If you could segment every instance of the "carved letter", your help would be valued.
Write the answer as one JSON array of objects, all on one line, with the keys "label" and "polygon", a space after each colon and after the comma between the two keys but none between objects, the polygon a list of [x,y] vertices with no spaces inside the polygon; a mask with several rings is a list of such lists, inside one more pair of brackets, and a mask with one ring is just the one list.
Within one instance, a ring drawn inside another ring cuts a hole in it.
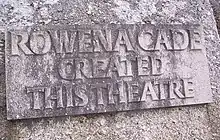
[{"label": "carved letter", "polygon": [[27,89],[27,93],[32,93],[32,97],[31,101],[32,99],[33,109],[41,109],[43,106],[43,96],[41,99],[42,94],[45,92],[46,88],[47,87],[28,87]]},{"label": "carved letter", "polygon": [[154,50],[155,39],[153,38],[157,38],[153,35],[155,34],[153,28],[149,26],[145,26],[145,27],[140,33],[138,37],[139,44],[142,49],[146,51],[153,50]]},{"label": "carved letter", "polygon": [[140,100],[140,96],[138,92],[138,85],[139,87],[138,82],[127,82],[128,90],[128,101],[131,102],[139,102]]},{"label": "carved letter", "polygon": [[110,59],[108,58],[94,58],[93,61],[93,77],[98,78],[102,78],[107,77],[107,73],[109,62],[110,64]]},{"label": "carved letter", "polygon": [[75,74],[74,70],[75,70],[74,60],[72,59],[62,59],[58,67],[58,72],[61,77],[62,78],[66,80],[70,80],[75,79]]},{"label": "carved letter", "polygon": [[138,74],[139,76],[150,75],[151,69],[150,62],[150,58],[151,57],[147,56],[143,58],[138,57],[137,59],[138,67]]},{"label": "carved letter", "polygon": [[92,39],[92,31],[90,30],[85,30],[87,31],[80,30],[79,33],[79,52],[88,52],[86,53],[91,52],[93,52]]},{"label": "carved letter", "polygon": [[75,91],[75,95],[82,101],[80,101],[76,99],[75,100],[75,106],[84,106],[88,104],[88,100],[86,88],[86,85],[80,85],[75,88],[76,90]]},{"label": "carved letter", "polygon": [[164,49],[171,50],[172,50],[171,44],[169,40],[168,36],[165,29],[160,29],[162,30],[158,30],[158,35],[156,45],[155,50],[161,50],[162,49],[161,46],[162,45],[166,48]]},{"label": "carved letter", "polygon": [[114,88],[113,84],[108,84],[108,103],[111,104],[115,104],[114,97],[114,93],[113,95],[114,89]]},{"label": "carved letter", "polygon": [[166,98],[164,90],[165,90],[164,87],[164,83],[157,81],[155,81],[154,84],[158,86],[159,91],[160,95],[159,93],[160,97],[160,100],[165,100]]},{"label": "carved letter", "polygon": [[[106,37],[104,36],[101,30],[94,30],[94,42],[93,42],[95,47],[94,50],[96,52],[100,52],[101,50],[101,48],[104,48],[106,52],[107,51],[112,51],[112,44],[111,31],[110,29],[106,29],[105,31],[106,35]],[[101,47],[102,45],[103,47]]]},{"label": "carved letter", "polygon": [[92,67],[90,63],[90,60],[84,59],[77,59],[75,60],[76,70],[76,79],[83,79],[83,77],[88,78],[92,78]]},{"label": "carved letter", "polygon": [[71,85],[65,85],[66,91],[67,103],[67,107],[73,107],[74,106],[73,99],[73,86]]},{"label": "carved letter", "polygon": [[51,40],[49,35],[47,31],[37,31],[33,32],[30,36],[30,47],[32,51],[36,54],[45,54],[50,51],[51,47]]},{"label": "carved letter", "polygon": [[93,86],[92,84],[92,89],[96,89],[96,97],[98,98],[96,98],[98,102],[98,105],[104,105],[103,94],[103,90],[102,92],[103,88],[106,88],[106,85],[104,84],[97,84],[99,85],[95,85]]},{"label": "carved letter", "polygon": [[24,54],[31,55],[29,54],[33,54],[31,50],[27,47],[26,43],[28,42],[28,33],[24,31],[22,32],[23,31],[18,31],[16,32],[11,32],[11,39],[12,43],[11,41],[12,45],[11,43],[12,51],[12,55],[18,55],[18,56],[20,55],[19,51],[19,47],[24,53]]},{"label": "carved letter", "polygon": [[117,52],[122,51],[120,49],[121,45],[125,45],[126,51],[134,51],[133,47],[132,46],[128,36],[126,30],[119,30],[118,35],[114,49],[114,51],[119,51]]},{"label": "carved letter", "polygon": [[183,79],[183,85],[184,83],[183,87],[184,85],[184,90],[185,96],[186,98],[190,98],[194,97],[194,93],[193,82],[192,83],[191,79]]},{"label": "carved letter", "polygon": [[97,84],[99,85],[95,85],[93,86],[92,84],[92,89],[96,89],[96,96],[97,98],[96,97],[98,105],[104,105],[103,92],[103,88],[106,88],[106,85],[104,84]]},{"label": "carved letter", "polygon": [[199,29],[192,30],[190,31],[191,43],[191,50],[201,50],[202,49],[203,41],[204,38],[203,37],[202,27],[199,27]]},{"label": "carved letter", "polygon": [[[75,48],[74,44],[76,37],[77,32],[75,31],[71,31],[67,32],[66,30],[59,30],[61,31],[57,30],[52,30],[50,31],[52,40],[55,48],[56,53],[73,53]],[[70,33],[70,38],[69,36]]]},{"label": "carved letter", "polygon": [[62,91],[62,87],[60,86],[55,86],[53,89],[53,91],[51,88],[47,88],[45,92],[45,108],[52,109],[53,107],[52,101],[55,102],[55,100],[57,104],[57,108],[64,108],[63,99]]},{"label": "carved letter", "polygon": [[123,56],[119,57],[120,61],[119,59],[120,63],[123,73],[124,76],[133,76],[132,73],[132,68],[131,61],[127,60],[127,58],[125,57],[121,57]]},{"label": "carved letter", "polygon": [[159,75],[163,74],[163,64],[160,58],[155,57],[151,57],[152,69],[152,75]]},{"label": "carved letter", "polygon": [[169,98],[171,99],[175,99],[175,95],[176,95],[180,98],[184,98],[184,96],[181,92],[181,90],[180,92],[181,86],[180,81],[174,80],[175,81],[170,81],[169,84]]},{"label": "carved letter", "polygon": [[117,72],[118,76],[120,77],[121,76],[125,76],[124,72],[123,74],[123,69],[121,65],[120,64],[118,59],[120,59],[117,57],[115,57],[111,58],[110,62],[111,60],[109,68],[107,75],[109,77],[113,77],[113,72]]},{"label": "carved letter", "polygon": [[147,95],[150,95],[151,96],[153,101],[158,100],[159,100],[156,94],[152,84],[150,81],[146,81],[144,87],[143,93],[141,99],[141,101],[147,101]]},{"label": "carved letter", "polygon": [[187,48],[189,44],[189,36],[187,32],[186,31],[186,30],[177,29],[172,32],[174,45],[174,50],[183,50]]},{"label": "carved letter", "polygon": [[108,84],[108,94],[109,104],[115,104],[114,97],[114,95],[119,95],[119,103],[126,103],[127,96],[126,98],[126,91],[125,93],[124,89],[123,85],[124,87],[124,82],[122,81],[118,82],[112,84]]},{"label": "carved letter", "polygon": [[54,108],[53,107],[52,104],[51,99],[55,99],[57,98],[52,95],[51,94],[51,88],[47,88],[45,92],[45,108],[50,109]]},{"label": "carved letter", "polygon": [[132,74],[132,70],[131,63],[130,61],[125,58],[127,57],[121,57],[117,56],[119,57],[115,56],[117,57],[112,57],[110,61],[110,64],[109,69],[107,73],[107,76],[111,77],[113,76],[113,72],[117,72],[118,76],[120,77],[129,76],[133,76]]},{"label": "carved letter", "polygon": [[102,92],[102,88],[97,88],[97,94],[98,104],[100,105],[104,105],[103,96]]}]

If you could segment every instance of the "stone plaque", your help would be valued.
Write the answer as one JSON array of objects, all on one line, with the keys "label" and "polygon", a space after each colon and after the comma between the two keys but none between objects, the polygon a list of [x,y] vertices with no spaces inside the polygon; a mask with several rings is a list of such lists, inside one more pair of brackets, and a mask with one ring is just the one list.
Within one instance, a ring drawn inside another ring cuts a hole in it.
[{"label": "stone plaque", "polygon": [[70,115],[74,115],[143,109],[208,103],[212,101],[212,97],[209,78],[209,74],[205,51],[203,31],[202,27],[198,25],[154,25],[148,24],[126,25],[119,25],[112,24],[108,25],[83,25],[61,26],[33,27],[29,27],[17,30],[8,30],[6,36],[6,47],[5,51],[6,77],[7,105],[8,119],[19,119]]}]

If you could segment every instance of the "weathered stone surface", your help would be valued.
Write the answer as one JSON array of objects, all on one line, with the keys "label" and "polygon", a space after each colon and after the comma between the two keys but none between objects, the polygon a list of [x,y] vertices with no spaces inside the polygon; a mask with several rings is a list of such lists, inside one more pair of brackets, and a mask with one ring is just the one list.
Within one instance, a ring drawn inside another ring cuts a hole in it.
[{"label": "weathered stone surface", "polygon": [[151,25],[153,24],[119,25],[114,24],[110,25],[78,25],[65,27],[61,26],[50,27],[41,27],[33,29],[28,28],[25,30],[12,30],[7,33],[6,54],[6,63],[7,105],[8,119],[15,119],[70,115],[74,115],[118,111],[164,107],[195,104],[208,103],[212,101],[212,99],[206,55],[204,45],[203,31],[201,26],[197,25]]},{"label": "weathered stone surface", "polygon": [[[214,95],[214,103],[209,105],[208,108],[209,117],[210,121],[211,132],[214,140],[220,139],[220,117],[219,112],[220,114],[220,97],[219,90],[220,80],[219,82],[220,75],[220,71],[219,67],[220,61],[220,53],[219,55],[220,49],[220,45],[218,44],[214,45],[213,46],[212,50],[210,54],[212,54],[213,55],[209,55],[210,62],[210,69],[212,76],[211,76],[214,82],[212,87]],[[218,33],[220,33],[220,1],[218,0],[210,0],[211,3],[213,8],[214,15],[216,20],[216,24],[218,29]],[[219,34],[215,36],[216,40],[220,41],[219,40]]]},{"label": "weathered stone surface", "polygon": [[5,72],[4,59],[5,43],[5,36],[4,29],[1,29],[0,27],[0,78],[1,76],[0,85],[0,107],[5,107]]},{"label": "weathered stone surface", "polygon": [[[220,57],[220,53],[219,40],[214,17],[208,0],[135,0],[131,1],[127,0],[82,0],[78,1],[70,0],[8,0],[2,0],[0,5],[1,9],[0,24],[6,26],[14,26],[40,24],[42,25],[47,24],[66,24],[70,25],[77,24],[110,23],[129,23],[148,22],[153,24],[157,23],[180,24],[188,23],[193,24],[197,23],[203,25],[204,29],[205,44],[209,65],[212,92],[214,96],[214,104],[171,108],[130,112],[123,113],[91,115],[76,117],[66,117],[22,120],[18,121],[12,121],[12,127],[9,127],[9,134],[12,138],[7,139],[20,140],[40,140],[44,139],[71,140],[80,140],[84,139],[95,140],[99,139],[108,140],[112,139],[117,140],[129,140],[133,139],[142,140],[161,140],[159,139],[168,140],[183,139],[196,140],[216,140],[220,139],[219,124],[220,117],[219,112],[219,97],[220,71],[219,67]],[[2,121],[3,123],[7,121]]]},{"label": "weathered stone surface", "polygon": [[4,29],[0,27],[0,139],[4,140],[7,139],[8,135],[7,131],[8,129],[7,130],[8,123],[6,119],[6,102],[5,85],[5,72],[4,57],[5,41],[5,36]]}]

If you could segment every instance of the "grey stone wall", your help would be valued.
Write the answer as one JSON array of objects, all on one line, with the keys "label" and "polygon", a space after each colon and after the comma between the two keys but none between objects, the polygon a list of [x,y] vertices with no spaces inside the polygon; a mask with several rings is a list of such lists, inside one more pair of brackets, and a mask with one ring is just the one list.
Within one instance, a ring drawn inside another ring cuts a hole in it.
[{"label": "grey stone wall", "polygon": [[94,140],[98,139],[107,140],[169,140],[216,140],[220,139],[220,112],[219,108],[220,104],[219,84],[220,74],[220,53],[219,38],[217,32],[216,23],[212,12],[212,8],[208,0],[4,0],[0,2],[0,25],[6,27],[17,26],[32,25],[77,24],[116,23],[144,23],[148,22],[154,24],[163,23],[176,24],[198,23],[204,25],[205,41],[205,46],[207,50],[207,55],[209,62],[211,83],[214,99],[214,103],[206,105],[200,105],[184,107],[180,107],[161,109],[157,109],[106,114],[90,115],[75,117],[63,117],[13,121],[9,122],[5,120],[4,83],[4,74],[1,74],[1,84],[3,84],[0,94],[0,136],[3,139],[40,140],[44,139],[61,140],[85,140],[83,139]]},{"label": "grey stone wall", "polygon": [[[209,105],[208,108],[209,117],[210,121],[209,124],[211,128],[211,132],[213,137],[213,139],[220,139],[220,118],[219,112],[220,108],[220,103],[219,88],[220,84],[218,79],[219,79],[220,72],[219,69],[219,46],[219,40],[217,40],[216,43],[217,43],[216,46],[213,46],[213,51],[212,49],[211,54],[213,54],[213,56],[208,56],[210,59],[210,66],[213,82],[214,101],[215,101],[214,103]],[[211,5],[212,5],[214,17],[215,17],[217,29],[218,29],[218,33],[220,33],[220,1],[218,0],[210,0]]]},{"label": "grey stone wall", "polygon": [[218,30],[220,29],[220,1],[218,0],[210,0],[211,5],[213,10],[213,13],[215,17],[216,23]]},{"label": "grey stone wall", "polygon": [[5,84],[4,80],[5,78],[4,61],[4,52],[5,44],[3,31],[2,29],[2,33],[0,28],[0,30],[0,138],[2,139],[6,139],[7,137],[7,126],[8,122],[6,120],[6,105],[5,100],[6,102],[5,93]]}]

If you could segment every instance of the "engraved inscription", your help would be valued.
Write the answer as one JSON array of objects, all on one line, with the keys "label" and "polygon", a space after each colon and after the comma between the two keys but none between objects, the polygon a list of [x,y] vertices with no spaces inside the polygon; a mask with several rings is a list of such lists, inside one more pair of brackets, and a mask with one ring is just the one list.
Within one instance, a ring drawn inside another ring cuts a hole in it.
[{"label": "engraved inscription", "polygon": [[[71,30],[59,30],[37,31],[33,31],[29,33],[22,31],[12,31],[10,32],[12,40],[12,51],[11,55],[18,55],[22,52],[25,54],[43,54],[48,53],[52,48],[57,54],[62,53],[66,54],[75,52],[82,53],[91,53],[104,51],[105,52],[131,52],[137,50],[132,44],[140,44],[137,46],[146,51],[158,51],[164,49],[170,51],[184,50],[188,48],[192,50],[199,50],[203,39],[203,35],[199,29],[174,29],[166,28],[158,29],[155,27],[148,27],[145,25],[141,31],[137,35],[137,39],[132,39],[135,35],[129,35],[129,30],[123,29],[119,29],[112,33],[111,29],[99,30],[95,29],[93,30],[87,29],[83,30],[79,29]],[[112,37],[113,34],[117,36]],[[136,42],[130,42],[133,40]]]},{"label": "engraved inscription", "polygon": [[202,27],[198,25],[159,25],[157,26],[149,24],[125,25],[76,25],[64,27],[59,26],[27,28],[29,30],[9,30],[6,35],[7,41],[6,55],[7,83],[11,85],[7,87],[8,119],[15,119],[84,114],[152,108],[207,103],[212,101],[209,82],[209,77],[204,45],[204,37]]},{"label": "engraved inscription", "polygon": [[[88,105],[89,95],[92,89],[95,89],[96,102],[96,106],[103,105],[107,106],[110,104],[128,104],[134,102],[145,102],[161,100],[180,98],[182,99],[187,98],[194,98],[193,91],[193,83],[188,79],[180,79],[178,80],[165,80],[161,82],[159,87],[157,81],[145,81],[141,82],[133,81],[121,81],[116,83],[112,83],[100,84],[96,85],[94,84],[90,86],[88,85],[71,85],[63,84],[59,86],[51,87],[33,87],[31,88],[27,87],[27,93],[32,95],[31,104],[32,109],[52,108],[58,108],[73,107],[84,106]],[[104,100],[104,95],[107,90],[107,97],[105,102]],[[64,101],[68,101],[65,107],[64,105]],[[168,89],[163,87],[168,86]],[[192,86],[185,86],[190,84]],[[119,97],[115,99],[114,96]]]}]

